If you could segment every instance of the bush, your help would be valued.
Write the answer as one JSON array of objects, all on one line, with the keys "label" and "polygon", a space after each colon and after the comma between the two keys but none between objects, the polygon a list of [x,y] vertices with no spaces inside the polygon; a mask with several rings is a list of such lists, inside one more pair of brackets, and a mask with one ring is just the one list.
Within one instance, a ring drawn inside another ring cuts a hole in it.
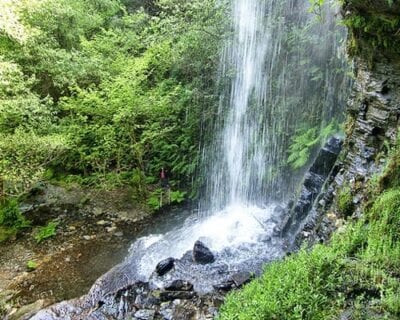
[{"label": "bush", "polygon": [[14,199],[5,202],[0,208],[0,225],[5,227],[19,229],[24,228],[29,226],[29,223],[22,214],[19,208],[18,201]]}]

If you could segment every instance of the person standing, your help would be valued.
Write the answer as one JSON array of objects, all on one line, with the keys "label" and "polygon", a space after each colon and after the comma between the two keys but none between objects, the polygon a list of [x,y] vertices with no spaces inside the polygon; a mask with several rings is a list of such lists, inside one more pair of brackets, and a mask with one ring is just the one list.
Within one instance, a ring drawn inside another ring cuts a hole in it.
[{"label": "person standing", "polygon": [[167,189],[165,188],[169,188],[169,181],[168,172],[163,166],[160,172],[161,187]]}]

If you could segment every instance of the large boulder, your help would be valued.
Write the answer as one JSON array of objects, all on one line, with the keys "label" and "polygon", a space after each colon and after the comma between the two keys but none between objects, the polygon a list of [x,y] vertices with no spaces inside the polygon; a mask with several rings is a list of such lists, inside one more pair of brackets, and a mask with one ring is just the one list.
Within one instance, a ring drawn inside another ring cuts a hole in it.
[{"label": "large boulder", "polygon": [[198,240],[198,241],[195,242],[192,254],[193,258],[193,261],[200,264],[207,264],[212,263],[216,260],[214,256],[210,249],[202,242]]}]

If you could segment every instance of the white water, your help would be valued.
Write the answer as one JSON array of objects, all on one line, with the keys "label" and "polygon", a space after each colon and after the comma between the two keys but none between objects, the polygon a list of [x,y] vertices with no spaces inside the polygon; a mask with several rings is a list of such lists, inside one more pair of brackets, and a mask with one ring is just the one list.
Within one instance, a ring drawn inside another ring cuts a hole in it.
[{"label": "white water", "polygon": [[226,44],[221,57],[219,79],[224,84],[218,114],[214,126],[214,143],[204,150],[204,162],[208,171],[207,191],[201,206],[201,212],[190,217],[181,225],[164,234],[155,234],[138,240],[131,248],[132,255],[139,256],[139,270],[142,275],[149,276],[159,261],[168,257],[180,258],[184,253],[192,249],[196,240],[201,239],[215,252],[222,252],[227,248],[233,249],[234,255],[223,255],[224,262],[239,264],[257,255],[276,257],[283,253],[281,248],[271,246],[264,240],[272,237],[275,221],[280,217],[273,217],[274,203],[284,201],[295,188],[303,172],[291,173],[285,165],[289,140],[303,124],[320,127],[331,120],[332,116],[339,113],[343,88],[347,83],[343,74],[332,72],[340,66],[338,34],[344,39],[344,34],[334,32],[334,12],[328,11],[324,23],[313,24],[315,17],[308,13],[308,0],[231,0],[231,11],[233,35]]},{"label": "white water", "polygon": [[[187,219],[183,225],[170,231],[162,235],[156,234],[141,238],[131,248],[132,255],[141,252],[147,253],[140,259],[139,270],[142,275],[148,276],[153,272],[156,264],[160,261],[168,257],[180,257],[186,252],[193,249],[194,242],[199,239],[201,240],[215,252],[219,252],[228,247],[235,248],[245,244],[256,244],[260,242],[260,239],[272,235],[273,224],[266,225],[262,222],[272,217],[273,206],[266,208],[259,208],[255,206],[249,207],[234,205],[226,208],[206,218],[199,219],[196,215]],[[247,252],[238,252],[235,255],[235,262],[239,263],[251,258],[251,253]]]}]

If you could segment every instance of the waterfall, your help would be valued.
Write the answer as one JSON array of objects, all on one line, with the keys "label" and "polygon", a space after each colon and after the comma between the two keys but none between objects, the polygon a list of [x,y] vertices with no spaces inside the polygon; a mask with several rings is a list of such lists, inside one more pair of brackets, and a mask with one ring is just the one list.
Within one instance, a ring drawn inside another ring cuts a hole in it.
[{"label": "waterfall", "polygon": [[[336,25],[335,10],[326,5],[318,17],[309,12],[308,0],[231,0],[229,12],[231,16],[231,36],[227,39],[221,54],[219,73],[220,102],[212,125],[214,134],[212,143],[203,151],[203,162],[206,168],[202,176],[207,176],[206,191],[201,202],[199,212],[176,224],[170,231],[145,237],[135,242],[131,249],[131,257],[143,277],[149,277],[158,261],[170,257],[179,258],[193,248],[194,241],[201,239],[219,256],[216,262],[232,270],[261,270],[262,263],[281,257],[284,239],[280,239],[273,231],[276,224],[276,205],[285,201],[293,194],[313,156],[313,146],[318,147],[320,134],[333,119],[340,119],[349,85],[346,75],[342,46],[346,33]],[[296,136],[301,136],[305,131],[311,141],[304,144],[310,148],[292,157],[303,157],[304,166],[293,171],[288,164],[288,149]],[[206,267],[193,269],[180,269],[180,278],[190,279],[194,283],[212,289],[212,271]]]},{"label": "waterfall", "polygon": [[335,12],[331,7],[325,6],[319,17],[309,12],[309,4],[307,0],[233,0],[231,4],[232,26],[232,36],[225,46],[220,63],[219,81],[222,85],[220,104],[213,131],[217,133],[210,148],[206,148],[203,156],[207,171],[204,175],[208,177],[207,185],[206,202],[202,204],[202,211],[214,212],[222,209],[228,205],[242,205],[255,204],[261,206],[273,200],[282,202],[291,194],[301,178],[304,170],[293,171],[287,166],[288,147],[293,137],[305,128],[316,128],[315,135],[334,118],[341,119],[342,108],[349,84],[343,71],[345,67],[341,49],[341,42],[345,37],[345,32],[336,25]]}]

